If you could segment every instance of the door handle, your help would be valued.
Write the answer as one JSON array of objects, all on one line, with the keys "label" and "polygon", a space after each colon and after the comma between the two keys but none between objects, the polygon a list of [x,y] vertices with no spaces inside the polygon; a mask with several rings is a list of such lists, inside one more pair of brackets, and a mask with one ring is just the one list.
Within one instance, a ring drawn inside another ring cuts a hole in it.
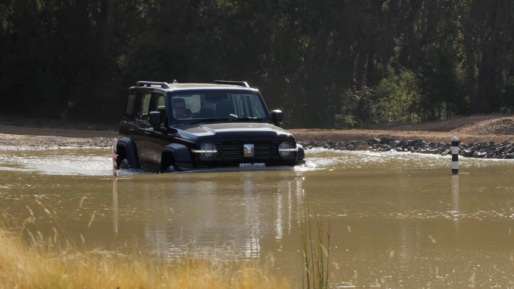
[{"label": "door handle", "polygon": [[145,135],[150,135],[151,133],[152,132],[145,131]]},{"label": "door handle", "polygon": [[134,128],[130,128],[129,130],[130,132],[134,132],[136,130]]}]

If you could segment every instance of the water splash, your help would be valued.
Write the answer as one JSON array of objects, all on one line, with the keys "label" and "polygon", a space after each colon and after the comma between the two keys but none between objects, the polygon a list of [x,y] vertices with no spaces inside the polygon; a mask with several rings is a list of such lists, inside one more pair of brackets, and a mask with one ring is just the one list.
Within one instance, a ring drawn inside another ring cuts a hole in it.
[{"label": "water splash", "polygon": [[[356,170],[397,170],[438,169],[450,167],[452,157],[435,155],[398,152],[379,153],[358,151],[341,151],[322,149],[312,149],[306,151],[306,160],[305,164],[294,167],[294,171],[301,172],[324,170],[333,171]],[[94,149],[81,149],[73,150],[32,151],[6,151],[0,152],[0,171],[14,171],[37,172],[44,174],[57,175],[112,176],[112,162],[109,151]],[[514,160],[506,160],[472,159],[461,159],[460,166],[464,169],[473,167],[477,168],[498,165],[513,164]],[[119,170],[119,176],[146,174],[152,173],[139,169],[130,169],[128,170]],[[276,167],[269,167],[261,170],[283,170],[292,168]],[[237,167],[226,171],[240,171]],[[195,172],[208,172],[203,169]]]}]

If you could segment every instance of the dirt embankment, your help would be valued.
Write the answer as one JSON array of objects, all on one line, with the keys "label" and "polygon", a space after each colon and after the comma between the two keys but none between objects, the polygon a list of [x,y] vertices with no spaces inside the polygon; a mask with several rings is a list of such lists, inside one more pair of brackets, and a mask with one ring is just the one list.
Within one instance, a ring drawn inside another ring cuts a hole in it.
[{"label": "dirt embankment", "polygon": [[[463,143],[493,141],[497,143],[508,140],[514,142],[514,116],[490,115],[488,116],[475,116],[459,118],[436,122],[397,126],[384,129],[360,130],[335,130],[313,129],[290,129],[298,141],[310,141],[325,142],[330,140],[335,142],[342,141],[364,140],[384,136],[398,140],[422,139],[429,142],[450,142],[453,136],[458,136]],[[111,131],[75,130],[51,128],[37,128],[0,125],[0,149],[9,149],[26,148],[43,149],[65,147],[108,147],[112,145],[111,139],[117,137],[117,132]]]},{"label": "dirt embankment", "polygon": [[332,130],[310,129],[295,129],[291,131],[299,141],[326,141],[330,140],[335,142],[342,141],[346,142],[354,140],[365,140],[369,138],[376,138],[384,136],[398,140],[405,140],[422,139],[429,142],[450,142],[453,136],[457,136],[463,143],[492,142],[500,143],[507,140],[514,141],[514,117],[502,115],[490,115],[486,116],[476,116],[457,118],[444,121],[390,127],[386,129],[360,130]]},{"label": "dirt embankment", "polygon": [[118,134],[117,132],[107,131],[68,130],[66,129],[42,128],[35,128],[11,126],[4,126],[0,125],[0,149],[51,149],[69,147],[73,148],[94,147],[108,147],[112,146],[112,138],[115,138]]}]

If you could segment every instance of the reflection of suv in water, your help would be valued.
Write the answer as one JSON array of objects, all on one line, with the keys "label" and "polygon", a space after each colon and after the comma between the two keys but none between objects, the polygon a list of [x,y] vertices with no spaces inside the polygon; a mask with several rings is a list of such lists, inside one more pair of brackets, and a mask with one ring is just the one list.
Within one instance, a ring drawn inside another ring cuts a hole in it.
[{"label": "reflection of suv in water", "polygon": [[130,88],[124,116],[119,129],[120,139],[117,145],[119,168],[137,168],[142,167],[161,172],[169,172],[199,168],[220,167],[246,167],[293,166],[304,159],[304,149],[297,144],[292,134],[279,127],[282,122],[282,111],[273,110],[270,115],[259,91],[249,87],[246,82],[216,81],[212,84],[199,84],[187,83],[183,84],[140,81],[135,86]]}]

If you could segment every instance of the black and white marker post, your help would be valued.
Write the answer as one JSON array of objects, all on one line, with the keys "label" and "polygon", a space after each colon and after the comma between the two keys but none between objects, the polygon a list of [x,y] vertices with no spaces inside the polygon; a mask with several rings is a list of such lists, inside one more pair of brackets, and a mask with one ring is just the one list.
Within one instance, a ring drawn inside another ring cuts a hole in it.
[{"label": "black and white marker post", "polygon": [[452,174],[454,175],[458,175],[459,163],[459,159],[458,161],[459,155],[459,140],[457,137],[453,137],[451,146],[452,158]]}]

